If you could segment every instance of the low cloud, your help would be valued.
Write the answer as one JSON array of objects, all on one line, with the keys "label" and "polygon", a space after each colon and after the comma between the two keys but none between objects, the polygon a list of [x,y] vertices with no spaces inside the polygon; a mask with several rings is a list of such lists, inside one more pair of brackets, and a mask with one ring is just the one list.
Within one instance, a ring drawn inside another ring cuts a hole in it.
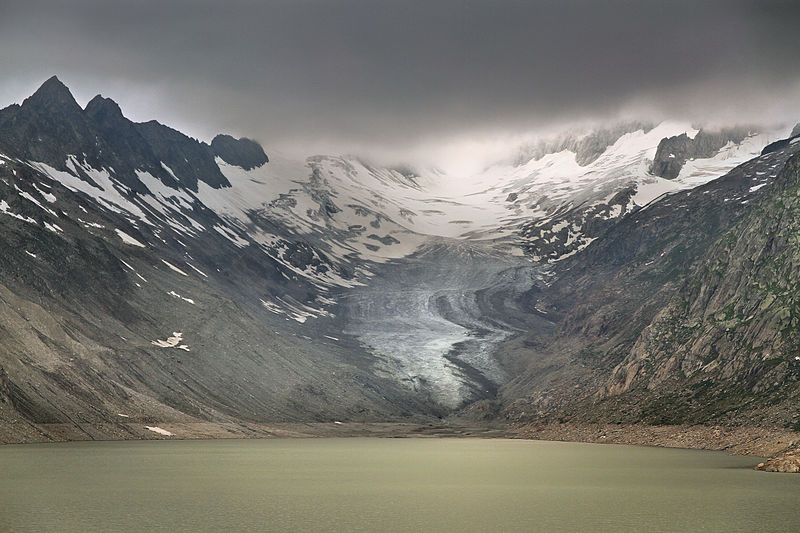
[{"label": "low cloud", "polygon": [[207,140],[220,130],[258,138],[266,147],[295,153],[364,151],[387,159],[452,157],[476,142],[491,146],[533,131],[549,130],[571,124],[631,118],[689,120],[702,123],[790,122],[800,117],[800,65],[794,56],[800,9],[794,2],[707,1],[703,2],[561,1],[343,1],[304,0],[211,2],[207,0],[106,2],[99,0],[59,2],[9,0],[0,19],[0,105],[23,99],[51,74],[58,74],[83,104],[98,91],[119,101],[127,115],[137,120],[158,119]]}]

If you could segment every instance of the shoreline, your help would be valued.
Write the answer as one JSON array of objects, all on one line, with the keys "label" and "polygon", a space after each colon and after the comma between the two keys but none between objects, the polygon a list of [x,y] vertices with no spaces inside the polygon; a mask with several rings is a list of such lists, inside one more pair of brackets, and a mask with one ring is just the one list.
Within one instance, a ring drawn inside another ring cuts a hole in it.
[{"label": "shoreline", "polygon": [[768,459],[758,465],[756,469],[777,472],[800,472],[800,432],[784,429],[732,426],[612,424],[592,423],[515,423],[474,424],[453,420],[434,422],[293,422],[271,423],[174,421],[148,422],[133,421],[99,426],[59,424],[24,425],[27,431],[19,432],[16,424],[0,425],[0,445],[92,441],[177,440],[365,437],[378,438],[500,438],[624,445],[723,451],[733,454]]},{"label": "shoreline", "polygon": [[[37,434],[19,435],[0,429],[0,443],[5,444],[20,444],[42,442],[222,439],[354,437],[395,438],[503,438],[665,447],[725,451],[737,455],[760,457],[800,454],[800,432],[778,429],[730,426],[609,424],[547,423],[513,424],[473,424],[445,421],[434,423],[392,422],[289,422],[268,424],[259,423],[209,422],[164,422],[155,423],[131,422],[110,427],[78,428],[57,424],[41,424]],[[171,434],[163,434],[146,428],[152,425]]]},{"label": "shoreline", "polygon": [[756,470],[772,472],[800,473],[800,432],[786,430],[751,427],[683,425],[667,426],[596,424],[567,424],[529,424],[518,428],[521,437],[537,440],[662,447],[718,451],[725,451],[732,454],[767,459],[755,466]]},{"label": "shoreline", "polygon": [[521,438],[570,442],[577,442],[693,449],[717,451],[726,451],[732,454],[757,457],[769,457],[800,448],[800,432],[787,430],[753,427],[680,425],[600,424],[587,424],[529,424],[515,428]]},{"label": "shoreline", "polygon": [[290,422],[269,424],[257,423],[181,421],[152,423],[134,422],[98,427],[78,427],[60,424],[39,424],[35,433],[17,434],[0,425],[0,445],[10,445],[65,442],[171,440],[318,438],[458,438],[511,439],[659,447],[719,451],[761,459],[770,458],[754,467],[758,470],[774,472],[800,472],[800,432],[756,427],[682,425],[599,424],[562,423],[494,424],[471,424],[448,421],[433,423],[391,422]]}]

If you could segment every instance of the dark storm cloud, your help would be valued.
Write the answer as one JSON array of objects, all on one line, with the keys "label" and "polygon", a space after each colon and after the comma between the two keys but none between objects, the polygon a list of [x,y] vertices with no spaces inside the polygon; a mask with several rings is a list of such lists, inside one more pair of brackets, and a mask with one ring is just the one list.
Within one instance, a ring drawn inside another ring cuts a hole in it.
[{"label": "dark storm cloud", "polygon": [[610,1],[344,1],[142,1],[74,0],[69,2],[4,0],[0,12],[0,99],[17,102],[53,72],[68,84],[83,103],[98,91],[119,101],[127,114],[138,120],[157,118],[206,138],[219,129],[255,136],[268,146],[328,142],[333,146],[402,147],[456,134],[486,131],[518,131],[564,121],[608,118],[624,111],[701,120],[752,120],[800,109],[798,82],[800,75],[795,36],[800,17],[794,2],[693,1],[632,2]]}]

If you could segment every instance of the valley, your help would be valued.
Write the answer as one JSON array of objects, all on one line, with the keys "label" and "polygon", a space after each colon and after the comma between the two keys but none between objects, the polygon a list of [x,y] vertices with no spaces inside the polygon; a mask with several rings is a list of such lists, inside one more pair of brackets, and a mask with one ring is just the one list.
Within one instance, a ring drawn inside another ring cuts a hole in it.
[{"label": "valley", "polygon": [[6,253],[1,262],[0,438],[4,441],[170,437],[147,428],[162,428],[178,437],[194,437],[227,429],[241,436],[269,435],[272,425],[354,423],[500,425],[511,431],[543,424],[702,424],[791,429],[797,425],[796,304],[790,285],[795,246],[788,229],[795,225],[794,192],[798,180],[797,143],[790,126],[729,128],[710,132],[681,123],[627,123],[510,148],[507,156],[468,176],[432,168],[384,167],[355,156],[312,156],[302,161],[264,150],[257,142],[219,134],[209,145],[159,123],[130,121],[114,101],[99,95],[82,108],[55,76],[21,104],[0,110],[0,221]]}]

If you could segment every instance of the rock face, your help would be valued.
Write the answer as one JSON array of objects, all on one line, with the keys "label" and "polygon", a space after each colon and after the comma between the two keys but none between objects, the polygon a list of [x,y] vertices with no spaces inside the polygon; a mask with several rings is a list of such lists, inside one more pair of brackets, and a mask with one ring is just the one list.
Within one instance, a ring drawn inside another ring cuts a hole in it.
[{"label": "rock face", "polygon": [[736,144],[740,143],[748,136],[754,134],[755,129],[750,127],[739,127],[720,130],[716,132],[699,131],[694,138],[689,138],[687,134],[666,138],[662,140],[658,147],[651,169],[654,175],[668,179],[674,179],[678,176],[683,165],[690,159],[711,157],[730,141]]},{"label": "rock face", "polygon": [[12,105],[0,111],[0,149],[55,166],[64,164],[63,154],[67,153],[71,154],[82,153],[82,149],[92,140],[92,133],[83,111],[74,99],[68,89],[55,76],[45,82],[34,94],[25,100],[22,105]]},{"label": "rock face", "polygon": [[[800,391],[800,358],[796,355],[800,338],[800,321],[796,316],[800,300],[797,293],[800,252],[794,236],[800,228],[800,156],[794,155],[785,165],[766,197],[750,209],[743,218],[732,225],[699,257],[671,300],[642,332],[630,352],[616,368],[609,391],[624,391],[643,386],[651,390],[675,387],[691,387],[698,398],[704,397],[702,410],[742,409],[749,401],[760,407],[773,402],[789,405]],[[796,424],[798,413],[790,411],[780,421],[787,425]]]},{"label": "rock face", "polygon": [[193,191],[197,191],[197,181],[202,180],[213,188],[229,187],[230,183],[217,166],[210,147],[156,121],[151,121],[135,125],[137,130],[150,146],[156,158],[168,166],[181,184]]},{"label": "rock face", "polygon": [[211,147],[215,155],[219,157],[228,164],[234,165],[249,170],[261,166],[269,161],[268,157],[261,146],[256,142],[250,139],[244,138],[236,139],[229,135],[219,134],[212,140]]}]

